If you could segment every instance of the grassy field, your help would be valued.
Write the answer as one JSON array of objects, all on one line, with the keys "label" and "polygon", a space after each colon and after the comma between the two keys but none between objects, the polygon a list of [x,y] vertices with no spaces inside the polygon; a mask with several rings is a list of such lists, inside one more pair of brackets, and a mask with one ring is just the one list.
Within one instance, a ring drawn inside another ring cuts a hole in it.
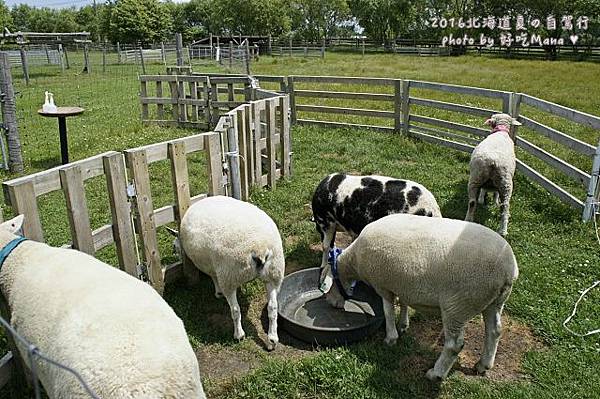
[{"label": "grassy field", "polygon": [[[203,278],[200,287],[168,286],[165,297],[184,321],[193,346],[197,349],[207,395],[212,398],[405,398],[410,397],[475,398],[600,398],[600,339],[597,335],[583,339],[572,336],[560,326],[580,291],[598,278],[599,253],[593,226],[581,223],[579,215],[518,173],[512,205],[508,239],[514,249],[521,272],[505,311],[507,328],[499,348],[498,369],[487,378],[475,377],[469,371],[481,346],[481,321],[472,322],[467,332],[465,354],[448,380],[441,384],[430,384],[423,376],[438,355],[440,322],[415,313],[409,333],[401,337],[394,348],[383,345],[383,331],[359,344],[337,349],[310,348],[281,333],[282,345],[272,354],[264,352],[264,290],[260,282],[249,283],[239,294],[247,340],[234,343],[227,304],[214,298],[210,281]],[[287,271],[319,265],[318,236],[310,220],[309,202],[318,181],[330,172],[374,173],[401,177],[421,182],[434,193],[446,217],[463,219],[466,209],[468,155],[401,136],[363,130],[293,127],[294,177],[273,190],[254,190],[251,200],[273,217],[283,234]],[[105,75],[96,67],[90,75],[41,70],[34,77],[32,86],[17,85],[19,116],[27,173],[58,165],[60,159],[56,123],[35,115],[46,90],[54,91],[59,105],[82,105],[87,112],[69,121],[72,160],[79,159],[110,150],[119,150],[190,134],[190,130],[143,127],[139,120],[137,70],[136,66],[111,66]],[[285,75],[295,74],[373,76],[427,80],[522,92],[597,115],[600,108],[600,64],[506,60],[481,57],[427,58],[382,55],[362,56],[343,54],[328,54],[325,60],[283,59],[262,58],[253,68],[254,73]],[[47,240],[56,245],[69,239],[62,194],[46,195],[40,205]],[[94,180],[86,187],[94,228],[109,220],[103,180]],[[600,295],[596,289],[581,305],[574,328],[581,331],[599,327]],[[156,207],[172,201],[166,165],[158,164],[152,170],[152,190]],[[595,145],[599,134],[540,114],[541,120]],[[194,157],[189,165],[193,171],[192,194],[203,191],[206,185],[202,157]],[[477,221],[495,229],[499,220],[498,208],[492,206],[479,209]],[[165,261],[173,261],[167,234],[160,232],[161,253]],[[551,148],[589,171],[588,162],[557,148]],[[115,265],[114,251],[109,248],[98,255],[104,260]],[[493,103],[468,99],[473,105],[494,107]],[[447,100],[466,99],[429,93],[432,97]],[[459,122],[481,123],[477,118],[459,118]],[[160,65],[148,67],[156,72],[164,70]],[[532,136],[540,144],[551,144]]]}]

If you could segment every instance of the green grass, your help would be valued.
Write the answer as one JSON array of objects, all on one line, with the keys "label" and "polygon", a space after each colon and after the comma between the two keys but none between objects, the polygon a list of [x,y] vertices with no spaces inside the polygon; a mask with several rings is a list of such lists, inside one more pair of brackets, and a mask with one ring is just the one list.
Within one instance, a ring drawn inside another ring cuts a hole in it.
[{"label": "green grass", "polygon": [[[394,348],[384,346],[381,333],[363,342],[346,348],[317,350],[300,358],[265,353],[254,343],[262,333],[261,319],[264,290],[258,282],[248,284],[239,295],[248,339],[242,343],[234,342],[226,302],[214,299],[208,278],[192,289],[181,285],[168,286],[164,296],[183,320],[194,348],[226,349],[256,357],[256,369],[244,376],[231,380],[203,379],[210,398],[386,398],[427,397],[478,398],[600,398],[597,372],[600,368],[600,340],[597,335],[583,339],[571,336],[561,326],[580,290],[598,278],[599,252],[592,225],[580,222],[580,215],[517,173],[509,227],[509,239],[518,260],[521,272],[505,312],[528,326],[548,348],[525,355],[521,366],[529,379],[516,382],[490,381],[484,378],[467,378],[456,372],[442,385],[429,384],[422,375],[438,356],[409,334],[402,337]],[[294,178],[278,185],[276,190],[254,190],[251,200],[275,219],[284,239],[287,263],[308,267],[319,265],[320,255],[308,247],[318,242],[307,205],[320,178],[334,171],[393,175],[421,182],[434,193],[446,217],[463,219],[466,209],[468,155],[401,136],[363,130],[293,127]],[[120,150],[191,134],[189,130],[141,126],[136,66],[111,66],[104,75],[97,66],[90,75],[38,70],[30,87],[17,84],[21,97],[17,99],[27,174],[59,164],[57,128],[54,120],[43,119],[35,114],[46,90],[54,91],[59,105],[80,105],[87,109],[82,116],[68,120],[72,160],[112,150]],[[600,64],[509,60],[481,57],[427,58],[380,55],[361,56],[329,53],[325,60],[279,59],[264,57],[252,67],[255,73],[285,75],[295,74],[373,76],[427,80],[523,92],[594,114],[600,109]],[[50,244],[57,245],[69,240],[62,194],[46,195],[40,206],[46,235]],[[96,179],[86,186],[93,228],[109,220],[103,179]],[[597,289],[582,303],[573,327],[580,331],[598,327],[600,310],[600,296]],[[161,164],[152,169],[152,192],[156,207],[171,202],[172,196],[167,165]],[[599,134],[557,119],[532,113],[547,123],[594,144]],[[191,161],[194,195],[205,188],[204,160],[198,156]],[[487,107],[499,105],[485,100],[423,92],[417,95]],[[499,221],[498,209],[493,206],[479,209],[477,221],[495,229]],[[527,132],[522,132],[557,154],[569,155],[587,171],[589,162]],[[164,262],[172,261],[168,235],[160,233],[160,248]],[[321,103],[358,107],[385,106],[363,102],[325,100]],[[100,258],[115,265],[114,251],[110,248],[101,252]],[[478,118],[458,116],[455,121],[477,125],[482,121]],[[332,85],[333,89],[369,91],[373,88]],[[423,360],[419,367],[410,367],[415,356]],[[148,66],[155,73],[164,70],[161,65]],[[354,122],[372,122],[357,117]]]}]

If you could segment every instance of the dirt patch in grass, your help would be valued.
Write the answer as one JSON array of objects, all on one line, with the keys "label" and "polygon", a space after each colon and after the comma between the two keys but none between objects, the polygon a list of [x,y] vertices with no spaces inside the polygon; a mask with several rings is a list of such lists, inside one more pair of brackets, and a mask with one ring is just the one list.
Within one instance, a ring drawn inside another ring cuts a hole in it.
[{"label": "dirt patch in grass", "polygon": [[[526,325],[503,315],[502,318],[503,330],[497,353],[494,367],[486,373],[486,378],[497,381],[507,381],[526,380],[529,376],[522,371],[521,362],[526,352],[544,350],[544,345],[537,339]],[[468,378],[475,378],[474,366],[481,356],[484,343],[484,324],[482,319],[478,317],[470,321],[465,328],[465,345],[455,366],[455,370],[463,374]],[[439,354],[443,347],[444,340],[441,321],[433,318],[410,323],[409,334],[415,338],[419,344]],[[413,359],[412,365],[416,368],[421,368],[424,373],[432,364],[423,364],[417,359]]]}]

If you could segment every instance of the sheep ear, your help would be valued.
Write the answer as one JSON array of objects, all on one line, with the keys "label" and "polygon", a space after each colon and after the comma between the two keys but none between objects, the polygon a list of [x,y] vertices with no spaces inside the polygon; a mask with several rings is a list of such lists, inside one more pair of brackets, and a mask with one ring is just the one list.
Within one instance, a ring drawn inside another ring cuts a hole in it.
[{"label": "sheep ear", "polygon": [[24,215],[19,215],[14,218],[0,224],[0,229],[4,229],[14,234],[18,234],[21,233],[22,228],[24,221]]},{"label": "sheep ear", "polygon": [[521,123],[520,123],[517,119],[513,118],[512,117],[511,124],[514,126],[520,126],[523,124]]},{"label": "sheep ear", "polygon": [[271,249],[267,249],[265,253],[265,263],[272,258],[273,254],[273,253]]},{"label": "sheep ear", "polygon": [[493,119],[489,118],[491,119],[487,119],[484,123],[484,125],[486,125],[491,126],[493,123]]}]

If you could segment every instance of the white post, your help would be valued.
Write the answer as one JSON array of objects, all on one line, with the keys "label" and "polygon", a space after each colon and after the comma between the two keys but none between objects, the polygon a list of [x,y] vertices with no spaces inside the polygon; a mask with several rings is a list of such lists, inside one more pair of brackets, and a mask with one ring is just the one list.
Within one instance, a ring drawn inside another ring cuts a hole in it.
[{"label": "white post", "polygon": [[598,187],[600,171],[600,142],[599,142],[594,156],[590,180],[582,217],[583,221],[589,221],[596,216],[595,215],[598,199]]}]

